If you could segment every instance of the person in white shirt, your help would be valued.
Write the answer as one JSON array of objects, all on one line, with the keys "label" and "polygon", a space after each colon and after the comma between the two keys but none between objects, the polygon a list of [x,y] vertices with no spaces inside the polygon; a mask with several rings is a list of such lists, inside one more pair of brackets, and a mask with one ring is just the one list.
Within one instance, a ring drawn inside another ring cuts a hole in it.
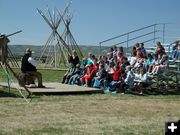
[{"label": "person in white shirt", "polygon": [[135,75],[134,74],[131,70],[131,66],[126,66],[126,74],[127,72],[126,77],[124,81],[126,85],[127,84],[131,89],[133,87]]},{"label": "person in white shirt", "polygon": [[144,68],[142,66],[139,70],[139,74],[136,74],[135,76],[134,83],[135,81],[135,86],[136,90],[140,92],[140,94],[143,94],[144,88],[148,87],[148,78],[147,73],[146,73]]},{"label": "person in white shirt", "polygon": [[131,66],[126,66],[125,73],[126,71],[126,78],[125,78],[123,83],[121,84],[122,86],[121,87],[122,91],[121,89],[122,93],[123,94],[129,91],[130,89],[131,91],[134,86],[134,81],[135,75],[131,70]]},{"label": "person in white shirt", "polygon": [[117,56],[118,50],[117,52],[117,47],[115,45],[113,48],[113,57]]},{"label": "person in white shirt", "polygon": [[34,77],[38,79],[38,87],[43,88],[46,86],[43,86],[42,81],[42,75],[41,73],[37,71],[36,66],[37,66],[37,62],[31,57],[32,53],[31,49],[29,48],[27,48],[25,52],[25,54],[22,59],[21,69],[22,73],[26,73],[29,74],[29,75]]}]

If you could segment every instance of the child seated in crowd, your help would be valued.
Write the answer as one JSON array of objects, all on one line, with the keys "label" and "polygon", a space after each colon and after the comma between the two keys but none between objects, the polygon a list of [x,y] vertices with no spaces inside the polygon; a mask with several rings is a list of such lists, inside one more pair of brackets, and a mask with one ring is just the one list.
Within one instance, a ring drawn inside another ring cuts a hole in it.
[{"label": "child seated in crowd", "polygon": [[149,66],[153,64],[155,60],[154,60],[153,56],[149,53],[147,56],[147,59],[146,57],[145,62],[143,66],[144,67],[146,72],[149,70]]},{"label": "child seated in crowd", "polygon": [[168,56],[167,55],[163,55],[162,59],[160,60],[159,64],[155,65],[154,68],[153,68],[151,73],[154,74],[158,74],[160,70],[165,69],[168,65]]},{"label": "child seated in crowd", "polygon": [[107,91],[105,92],[119,91],[118,88],[119,87],[121,82],[122,68],[121,69],[119,65],[115,65],[114,68],[113,79],[109,84],[106,80],[105,84],[106,82],[106,89]]},{"label": "child seated in crowd", "polygon": [[75,68],[73,63],[70,63],[71,66],[70,67],[63,77],[62,83],[63,83],[67,84],[70,78],[73,74],[74,73],[76,68]]},{"label": "child seated in crowd", "polygon": [[122,86],[128,86],[130,90],[131,89],[132,89],[134,84],[134,80],[135,76],[131,69],[131,66],[127,66],[125,71],[126,73],[126,77],[124,81],[124,85]]},{"label": "child seated in crowd", "polygon": [[91,82],[93,78],[94,77],[96,72],[95,71],[94,66],[93,68],[93,64],[89,64],[91,65],[86,65],[87,70],[86,71],[85,75],[80,78],[81,84],[82,85],[88,87],[92,86],[91,85]]},{"label": "child seated in crowd", "polygon": [[83,72],[84,71],[80,68],[80,64],[77,64],[76,67],[75,71],[73,72],[71,77],[70,78],[68,82],[68,84],[72,85],[77,84],[75,85],[80,85],[80,77],[82,76]]},{"label": "child seated in crowd", "polygon": [[99,67],[98,73],[97,71],[95,78],[94,76],[93,87],[96,88],[101,88],[99,87],[103,86],[103,81],[107,78],[107,74],[109,73],[107,73],[103,64],[100,64]]},{"label": "child seated in crowd", "polygon": [[135,89],[141,93],[139,94],[143,94],[144,88],[148,87],[148,78],[147,73],[146,73],[144,68],[142,67],[140,68],[139,68],[137,73],[135,75],[135,80],[134,78],[135,85]]}]

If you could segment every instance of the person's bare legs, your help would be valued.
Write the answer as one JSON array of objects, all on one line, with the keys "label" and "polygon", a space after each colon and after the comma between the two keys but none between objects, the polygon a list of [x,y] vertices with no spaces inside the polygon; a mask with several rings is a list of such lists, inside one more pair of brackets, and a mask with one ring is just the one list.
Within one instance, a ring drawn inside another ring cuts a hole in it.
[{"label": "person's bare legs", "polygon": [[150,73],[152,71],[153,65],[149,65],[148,73]]},{"label": "person's bare legs", "polygon": [[155,66],[152,71],[153,74],[156,73],[158,66]]}]

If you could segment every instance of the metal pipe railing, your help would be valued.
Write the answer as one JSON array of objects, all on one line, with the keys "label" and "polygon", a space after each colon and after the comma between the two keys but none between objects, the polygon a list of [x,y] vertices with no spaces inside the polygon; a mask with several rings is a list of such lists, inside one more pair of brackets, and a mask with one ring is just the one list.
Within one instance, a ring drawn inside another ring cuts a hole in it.
[{"label": "metal pipe railing", "polygon": [[153,26],[158,24],[152,24],[154,25],[150,25],[139,29],[128,32],[114,37],[108,39],[103,41],[99,42],[99,44],[103,44],[102,43],[110,41],[121,37],[135,32],[140,31],[144,29],[150,28],[151,27],[155,27]]},{"label": "metal pipe railing", "polygon": [[[147,38],[150,38],[145,41],[148,42],[153,41],[154,44],[156,40],[162,38],[156,33],[163,32],[163,43],[165,40],[165,25],[168,23],[160,23],[158,24],[154,24],[144,27],[128,32],[114,37],[104,40],[100,42],[99,43],[99,51],[101,55],[102,49],[102,44],[106,43],[107,42],[114,41],[115,39],[119,39],[125,37],[126,37],[126,40],[120,42],[109,46],[119,45],[125,43],[126,43],[128,49],[129,47],[129,42],[132,41],[133,41],[140,38],[148,36],[152,34],[153,34],[153,39],[149,37]],[[144,34],[138,34],[137,32],[141,31],[145,31],[146,29],[148,32],[147,32]],[[130,38],[130,34],[131,35],[135,33],[137,33],[139,36],[134,37]],[[162,30],[157,30],[157,26],[160,25],[164,26],[162,28]],[[149,32],[148,28],[152,28],[154,30],[150,32]],[[158,39],[157,37],[158,35]]]},{"label": "metal pipe railing", "polygon": [[[144,37],[148,35],[150,35],[154,33],[154,31],[152,32],[151,32],[138,36],[137,36],[133,38],[129,39],[129,35],[126,36],[128,36],[127,40],[121,42],[116,44],[110,46],[120,45],[127,42],[127,49],[128,47],[128,42],[131,41],[132,41],[139,38]],[[159,30],[155,31],[155,32],[159,32]],[[155,40],[156,38],[157,37],[152,38]]]}]

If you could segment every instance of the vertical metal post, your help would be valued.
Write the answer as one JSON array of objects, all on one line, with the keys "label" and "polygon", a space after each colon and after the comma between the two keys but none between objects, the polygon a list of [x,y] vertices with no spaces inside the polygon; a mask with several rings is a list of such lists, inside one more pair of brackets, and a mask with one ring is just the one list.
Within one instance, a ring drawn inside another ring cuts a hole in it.
[{"label": "vertical metal post", "polygon": [[163,43],[165,43],[165,22],[163,25]]},{"label": "vertical metal post", "polygon": [[153,42],[155,45],[156,35],[156,24],[154,24],[154,38]]},{"label": "vertical metal post", "polygon": [[129,49],[129,32],[127,35],[127,48],[126,57]]},{"label": "vertical metal post", "polygon": [[99,54],[100,56],[102,52],[101,51],[101,41],[99,44]]}]

